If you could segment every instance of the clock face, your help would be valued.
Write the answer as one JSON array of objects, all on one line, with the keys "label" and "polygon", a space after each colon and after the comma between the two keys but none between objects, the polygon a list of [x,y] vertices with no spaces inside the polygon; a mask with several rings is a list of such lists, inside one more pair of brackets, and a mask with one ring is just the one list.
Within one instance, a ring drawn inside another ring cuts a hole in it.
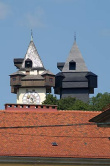
[{"label": "clock face", "polygon": [[39,104],[40,102],[40,98],[38,94],[39,93],[33,92],[28,92],[26,93],[25,93],[22,99],[22,102],[25,104]]}]

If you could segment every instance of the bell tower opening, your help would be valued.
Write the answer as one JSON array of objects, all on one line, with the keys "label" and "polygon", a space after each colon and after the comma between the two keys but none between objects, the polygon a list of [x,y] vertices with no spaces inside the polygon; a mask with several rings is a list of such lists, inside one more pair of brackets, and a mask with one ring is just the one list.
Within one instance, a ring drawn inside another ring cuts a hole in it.
[{"label": "bell tower opening", "polygon": [[32,68],[32,61],[29,59],[28,58],[25,62],[25,68]]},{"label": "bell tower opening", "polygon": [[72,61],[70,61],[69,64],[69,70],[76,70],[76,62]]}]

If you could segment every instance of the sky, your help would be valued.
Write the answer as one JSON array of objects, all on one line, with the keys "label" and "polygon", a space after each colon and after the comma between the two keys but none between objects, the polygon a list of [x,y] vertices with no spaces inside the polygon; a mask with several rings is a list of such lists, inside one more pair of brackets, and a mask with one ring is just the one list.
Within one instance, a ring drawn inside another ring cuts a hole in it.
[{"label": "sky", "polygon": [[57,68],[57,62],[65,62],[68,56],[74,41],[74,35],[76,32],[76,41],[79,48],[85,61],[88,70],[98,75],[98,87],[95,91],[94,96],[98,93],[110,92],[110,71],[109,67],[110,63],[110,0],[18,0],[0,0],[0,72],[1,78],[0,85],[0,109],[4,109],[4,103],[16,103],[16,94],[11,94],[10,79],[9,75],[17,71],[17,70],[13,63],[13,58],[24,58],[31,38],[31,30],[32,28],[34,42],[36,46],[38,52],[46,69],[48,69],[56,75],[59,71]]}]

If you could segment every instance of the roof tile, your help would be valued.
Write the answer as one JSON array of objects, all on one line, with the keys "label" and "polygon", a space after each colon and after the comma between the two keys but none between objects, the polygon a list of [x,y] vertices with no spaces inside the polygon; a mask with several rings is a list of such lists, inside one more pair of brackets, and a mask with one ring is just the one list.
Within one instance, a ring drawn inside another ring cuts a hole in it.
[{"label": "roof tile", "polygon": [[[0,156],[29,156],[52,157],[63,157],[98,158],[110,158],[110,139],[109,141],[110,133],[110,128],[97,127],[96,123],[92,123],[88,120],[102,112],[76,111],[65,111],[49,112],[25,111],[27,110],[19,111],[4,111],[0,111]],[[58,146],[52,146],[52,142],[56,142]]]}]

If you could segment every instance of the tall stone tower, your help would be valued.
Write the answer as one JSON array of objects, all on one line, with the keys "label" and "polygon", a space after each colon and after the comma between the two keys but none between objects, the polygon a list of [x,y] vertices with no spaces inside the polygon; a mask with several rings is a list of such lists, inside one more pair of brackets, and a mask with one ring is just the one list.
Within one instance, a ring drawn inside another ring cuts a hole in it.
[{"label": "tall stone tower", "polygon": [[31,36],[31,40],[28,47],[27,52],[24,59],[17,58],[19,59],[14,59],[14,65],[17,67],[18,71],[10,75],[10,78],[11,92],[17,94],[17,104],[43,104],[41,103],[45,100],[46,94],[51,92],[51,87],[54,87],[55,83],[55,75],[48,70],[45,69],[43,64],[38,53],[36,48],[34,44],[32,34]]},{"label": "tall stone tower", "polygon": [[89,100],[89,94],[95,93],[94,92],[94,88],[97,88],[97,75],[89,71],[88,70],[86,66],[80,51],[77,45],[76,40],[75,40],[73,45],[71,49],[68,57],[65,63],[64,62],[58,63],[57,64],[58,70],[62,71],[57,74],[56,73],[55,80],[55,94],[59,94],[60,96],[60,98],[64,98],[70,96],[83,101],[86,102]]}]

